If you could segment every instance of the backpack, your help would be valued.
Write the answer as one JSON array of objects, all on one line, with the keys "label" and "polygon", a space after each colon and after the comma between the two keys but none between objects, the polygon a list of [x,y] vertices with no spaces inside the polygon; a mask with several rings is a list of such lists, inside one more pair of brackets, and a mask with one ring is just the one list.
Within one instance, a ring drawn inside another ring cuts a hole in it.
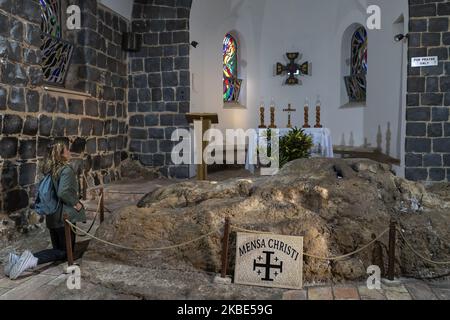
[{"label": "backpack", "polygon": [[48,216],[53,215],[60,212],[62,205],[61,201],[58,197],[57,192],[57,187],[54,182],[51,174],[46,174],[39,184],[37,195],[34,208],[37,214],[41,216]]}]

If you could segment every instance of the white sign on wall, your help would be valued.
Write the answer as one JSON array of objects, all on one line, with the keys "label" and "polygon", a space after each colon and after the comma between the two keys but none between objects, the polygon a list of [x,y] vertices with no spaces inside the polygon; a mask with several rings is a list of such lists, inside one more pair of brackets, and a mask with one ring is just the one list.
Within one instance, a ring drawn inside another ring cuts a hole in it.
[{"label": "white sign on wall", "polygon": [[438,66],[438,56],[432,56],[430,57],[416,57],[412,58],[411,66],[414,68],[421,67],[425,67]]},{"label": "white sign on wall", "polygon": [[235,283],[239,284],[290,289],[301,289],[303,285],[303,237],[286,236],[276,235],[237,233],[235,276]]}]

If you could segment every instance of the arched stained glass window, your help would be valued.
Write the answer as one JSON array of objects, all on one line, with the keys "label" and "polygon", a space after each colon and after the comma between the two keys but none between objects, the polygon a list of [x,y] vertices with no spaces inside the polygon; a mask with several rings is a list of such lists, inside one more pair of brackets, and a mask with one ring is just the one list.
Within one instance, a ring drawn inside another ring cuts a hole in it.
[{"label": "arched stained glass window", "polygon": [[61,12],[59,0],[40,0],[41,12],[41,31],[46,34],[58,39],[62,39],[61,18]]},{"label": "arched stained glass window", "polygon": [[367,74],[368,67],[367,64],[367,32],[364,27],[360,27],[354,34],[352,40],[352,74]]},{"label": "arched stained glass window", "polygon": [[64,85],[66,76],[68,72],[72,55],[75,47],[70,43],[63,40],[63,31],[61,4],[61,0],[40,0],[41,16],[41,37],[42,41],[41,48],[41,65],[43,73],[44,82],[55,85]]},{"label": "arched stained glass window", "polygon": [[242,80],[238,79],[238,45],[235,39],[232,35],[228,34],[224,37],[223,46],[223,98],[224,102],[238,102]]},{"label": "arched stained glass window", "polygon": [[365,28],[361,26],[353,34],[351,42],[351,75],[345,78],[348,95],[351,102],[366,102],[366,93],[367,88],[366,83],[366,77],[368,70],[368,45],[367,32]]}]

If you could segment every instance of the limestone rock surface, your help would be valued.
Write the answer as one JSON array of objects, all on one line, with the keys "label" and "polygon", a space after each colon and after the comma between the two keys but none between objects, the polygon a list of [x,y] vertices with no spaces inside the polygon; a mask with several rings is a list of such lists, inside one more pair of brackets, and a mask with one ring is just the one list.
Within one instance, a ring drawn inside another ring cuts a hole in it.
[{"label": "limestone rock surface", "polygon": [[[337,256],[352,252],[366,244],[389,227],[390,218],[396,218],[411,245],[424,256],[436,261],[450,261],[450,202],[444,192],[429,192],[423,185],[407,181],[394,175],[387,166],[369,160],[317,159],[307,159],[290,162],[276,176],[233,179],[222,182],[185,182],[158,189],[148,194],[139,202],[138,206],[128,207],[107,219],[97,232],[97,236],[111,242],[134,248],[155,248],[171,246],[197,238],[214,230],[219,230],[209,237],[186,246],[162,251],[130,251],[111,247],[99,242],[92,242],[85,257],[85,261],[113,261],[124,265],[154,269],[219,272],[221,267],[221,244],[224,219],[230,216],[232,224],[247,229],[304,237],[304,249],[306,253],[323,257]],[[388,233],[378,243],[352,257],[336,261],[327,261],[304,257],[304,279],[306,283],[367,279],[366,267],[376,264],[386,271],[388,238]],[[429,264],[416,257],[398,235],[396,257],[396,275],[419,277],[428,277],[449,273],[449,266]],[[230,268],[232,274],[235,248],[235,233],[231,233]]]}]

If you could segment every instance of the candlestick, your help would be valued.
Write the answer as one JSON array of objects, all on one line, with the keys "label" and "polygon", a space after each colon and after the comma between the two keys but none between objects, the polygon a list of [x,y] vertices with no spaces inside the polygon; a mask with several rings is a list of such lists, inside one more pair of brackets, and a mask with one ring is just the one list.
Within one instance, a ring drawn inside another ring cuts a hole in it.
[{"label": "candlestick", "polygon": [[317,128],[323,128],[323,126],[321,124],[321,105],[320,96],[317,97],[316,108],[316,123],[314,127]]},{"label": "candlestick", "polygon": [[304,112],[304,124],[303,128],[310,128],[309,121],[309,101],[307,97],[305,101]]},{"label": "candlestick", "polygon": [[276,108],[272,107],[270,108],[271,122],[271,123],[269,127],[270,129],[274,129],[278,127],[275,124],[275,109]]},{"label": "candlestick", "polygon": [[264,129],[268,127],[265,124],[265,108],[263,103],[261,103],[260,108],[260,124],[259,128],[262,129]]},{"label": "candlestick", "polygon": [[313,127],[318,128],[322,128],[324,127],[320,124],[321,120],[321,108],[320,106],[316,106],[316,125]]},{"label": "candlestick", "polygon": [[269,127],[270,129],[274,129],[278,127],[275,124],[275,103],[273,98],[272,97],[270,108],[270,116],[271,122]]}]

